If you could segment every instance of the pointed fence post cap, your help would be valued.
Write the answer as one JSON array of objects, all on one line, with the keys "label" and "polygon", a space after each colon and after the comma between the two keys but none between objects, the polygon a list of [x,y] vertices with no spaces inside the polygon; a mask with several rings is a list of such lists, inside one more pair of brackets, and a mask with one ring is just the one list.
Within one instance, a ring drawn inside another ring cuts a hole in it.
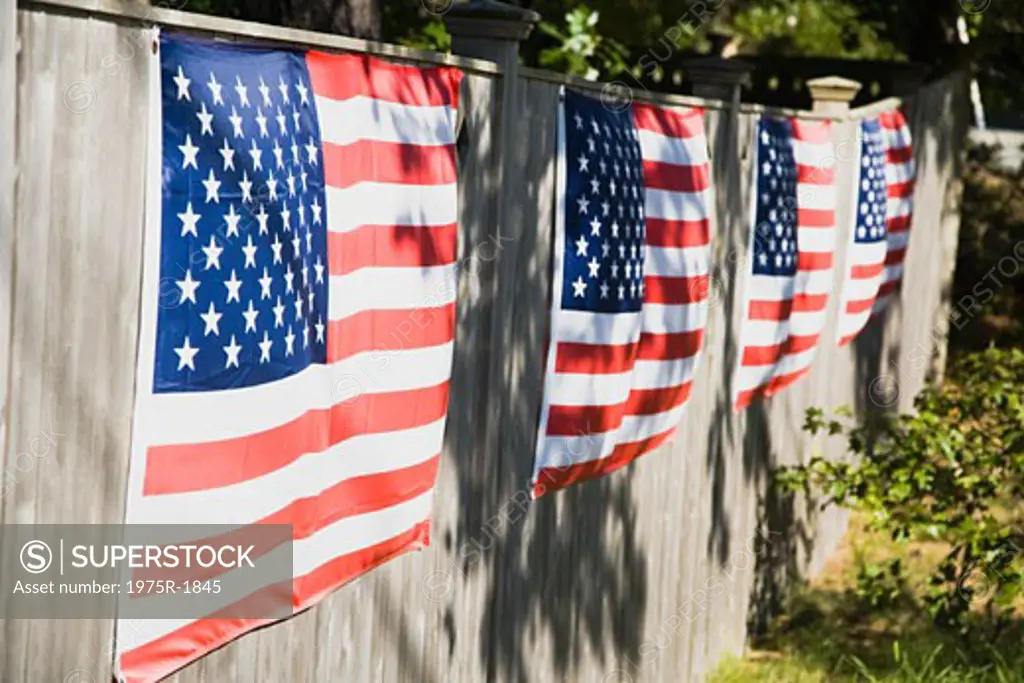
[{"label": "pointed fence post cap", "polygon": [[837,76],[828,76],[808,80],[806,83],[813,100],[813,111],[832,114],[839,114],[848,111],[850,102],[855,98],[862,86],[860,82]]},{"label": "pointed fence post cap", "polygon": [[525,40],[540,21],[541,15],[534,11],[496,0],[473,0],[453,4],[452,0],[425,0],[426,4],[434,4],[439,6],[438,14],[442,14],[448,31],[454,36],[478,38],[490,38],[517,41]]}]

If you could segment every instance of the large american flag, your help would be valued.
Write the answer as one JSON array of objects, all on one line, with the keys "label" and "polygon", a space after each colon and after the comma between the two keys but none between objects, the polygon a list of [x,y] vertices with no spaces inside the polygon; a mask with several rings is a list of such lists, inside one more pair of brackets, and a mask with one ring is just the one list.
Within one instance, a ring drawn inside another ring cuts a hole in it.
[{"label": "large american flag", "polygon": [[877,119],[865,119],[858,128],[857,174],[852,217],[852,233],[847,254],[843,300],[837,325],[839,344],[844,345],[852,341],[868,322],[884,275],[887,250],[887,207],[888,201],[886,147],[882,129]]},{"label": "large american flag", "polygon": [[558,117],[558,186],[551,329],[533,484],[534,496],[616,470],[668,440],[679,423],[689,393],[706,326],[710,253],[708,221],[709,170],[702,109],[673,110],[638,104],[622,110],[607,109],[599,100],[565,90]]},{"label": "large american flag", "polygon": [[[428,520],[445,423],[454,336],[457,221],[455,126],[460,73],[454,69],[399,66],[364,56],[266,50],[163,36],[152,70],[155,125],[144,275],[138,388],[127,510],[127,523],[228,524],[273,523],[294,525],[294,563],[290,606],[299,611],[376,565],[428,542]],[[126,681],[154,681],[262,623],[257,619],[206,619],[119,623],[118,666]],[[211,595],[210,613],[223,606]]]},{"label": "large american flag", "polygon": [[765,117],[757,125],[754,164],[756,174],[747,291],[738,362],[734,374],[734,403],[739,410],[762,397],[770,396],[791,384],[808,372],[826,320],[829,296],[831,292],[835,226],[834,168],[828,122]]},{"label": "large american flag", "polygon": [[910,131],[903,113],[897,109],[880,114],[879,119],[884,141],[887,160],[886,168],[888,189],[886,256],[883,278],[873,309],[875,315],[884,311],[899,288],[901,283],[912,218],[912,206],[915,183],[915,168]]}]

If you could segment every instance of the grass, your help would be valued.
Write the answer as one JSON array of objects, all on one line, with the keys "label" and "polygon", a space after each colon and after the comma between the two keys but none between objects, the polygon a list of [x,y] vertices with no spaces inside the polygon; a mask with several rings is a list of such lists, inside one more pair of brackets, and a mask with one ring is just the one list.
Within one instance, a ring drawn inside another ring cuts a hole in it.
[{"label": "grass", "polygon": [[[945,553],[944,544],[929,542],[895,544],[883,535],[867,530],[864,519],[855,516],[843,545],[816,580],[795,590],[784,613],[775,619],[766,633],[752,640],[745,658],[724,662],[708,680],[717,683],[1024,683],[1024,621],[1018,623],[996,643],[967,649],[960,641],[934,627],[919,600],[928,572]],[[865,562],[879,562],[898,557],[904,566],[908,580],[891,604],[884,608],[871,608],[855,594],[857,568]]]}]

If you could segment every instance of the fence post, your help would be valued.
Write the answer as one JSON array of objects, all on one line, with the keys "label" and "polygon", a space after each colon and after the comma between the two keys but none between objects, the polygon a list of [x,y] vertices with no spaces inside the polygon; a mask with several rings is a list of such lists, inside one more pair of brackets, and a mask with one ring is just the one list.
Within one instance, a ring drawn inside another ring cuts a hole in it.
[{"label": "fence post", "polygon": [[682,63],[687,79],[693,84],[693,96],[730,102],[734,106],[739,104],[742,83],[755,66],[744,61],[713,56],[686,59]]},{"label": "fence post", "polygon": [[829,76],[808,80],[807,85],[813,100],[813,112],[840,117],[845,115],[850,110],[850,104],[861,88],[861,84],[856,81],[837,76]]}]

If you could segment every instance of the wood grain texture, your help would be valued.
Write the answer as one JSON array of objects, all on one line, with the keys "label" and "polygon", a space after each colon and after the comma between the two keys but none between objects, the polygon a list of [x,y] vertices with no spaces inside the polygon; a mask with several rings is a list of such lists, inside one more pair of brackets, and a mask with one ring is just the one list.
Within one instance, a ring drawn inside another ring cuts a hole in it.
[{"label": "wood grain texture", "polygon": [[[706,118],[713,182],[713,284],[706,347],[683,423],[672,442],[620,472],[532,502],[528,499],[548,333],[555,198],[555,131],[559,85],[550,79],[475,73],[464,79],[458,148],[460,217],[457,330],[449,418],[434,508],[431,548],[392,561],[288,621],[245,636],[170,677],[175,683],[276,682],[570,683],[699,680],[724,656],[741,653],[750,628],[763,626],[791,581],[817,572],[845,531],[846,516],[805,499],[781,500],[767,486],[772,468],[822,453],[841,458],[841,444],[807,438],[800,429],[808,405],[873,410],[871,382],[901,365],[900,407],[906,407],[945,340],[928,332],[946,310],[957,226],[956,162],[961,148],[958,79],[937,82],[920,93],[911,107],[920,178],[904,290],[890,314],[874,322],[850,348],[822,345],[810,376],[777,397],[735,414],[731,386],[746,287],[754,112],[709,108]],[[52,425],[60,435],[55,450],[32,463],[2,500],[4,522],[121,522],[129,443],[140,281],[148,83],[140,49],[137,29],[95,18],[69,17],[34,8],[17,15],[22,48],[17,77],[17,220],[12,225],[13,293],[5,465],[9,467],[33,436]],[[77,668],[87,673],[67,683],[110,680],[110,621],[36,622],[6,620],[0,642],[0,678],[6,682],[61,681]],[[854,159],[838,160],[838,197],[850,195]],[[855,121],[839,121],[832,128],[836,145],[853,136]],[[849,207],[840,205],[838,242],[845,246]],[[900,362],[922,344],[929,363]],[[824,339],[834,339],[835,303]],[[0,181],[10,174],[0,146]]]}]

